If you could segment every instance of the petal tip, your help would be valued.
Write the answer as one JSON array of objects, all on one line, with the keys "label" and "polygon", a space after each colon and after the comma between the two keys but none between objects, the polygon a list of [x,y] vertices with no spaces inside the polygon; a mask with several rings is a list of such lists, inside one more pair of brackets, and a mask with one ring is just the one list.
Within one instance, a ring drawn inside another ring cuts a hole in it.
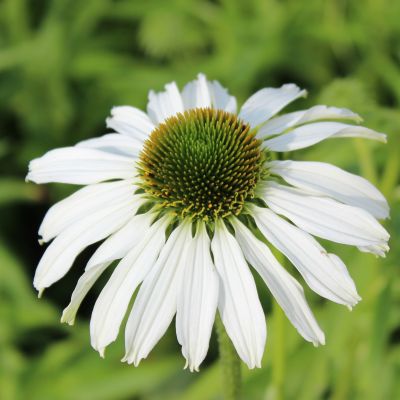
[{"label": "petal tip", "polygon": [[106,120],[106,127],[112,129],[112,119],[114,118],[110,117],[107,117]]},{"label": "petal tip", "polygon": [[63,311],[60,321],[61,323],[65,323],[69,325],[69,326],[73,326],[75,322],[75,312],[73,311],[71,312],[70,306],[67,306]]},{"label": "petal tip", "polygon": [[95,348],[98,352],[100,356],[100,357],[104,359],[105,357],[105,347],[101,347],[97,348],[95,346]]},{"label": "petal tip", "polygon": [[351,311],[352,311],[355,306],[362,300],[358,293],[354,293],[352,297],[353,297],[352,301],[347,304],[346,305],[350,312]]},{"label": "petal tip", "polygon": [[170,83],[165,84],[164,89],[168,91],[170,88],[173,89],[177,88],[177,85],[175,81],[171,81],[173,82],[168,82]]},{"label": "petal tip", "polygon": [[314,340],[312,340],[313,345],[314,347],[318,347],[322,345],[323,347],[326,344],[324,332],[320,331],[316,333],[316,336]]},{"label": "petal tip", "polygon": [[31,169],[31,166],[29,166],[29,171],[25,178],[25,182],[28,183],[30,182],[37,183],[34,178],[33,173]]}]

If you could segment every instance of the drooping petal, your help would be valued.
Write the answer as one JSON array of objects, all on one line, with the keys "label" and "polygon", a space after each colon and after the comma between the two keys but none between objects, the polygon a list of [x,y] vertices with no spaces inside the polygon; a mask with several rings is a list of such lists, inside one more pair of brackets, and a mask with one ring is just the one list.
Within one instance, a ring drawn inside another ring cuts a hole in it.
[{"label": "drooping petal", "polygon": [[134,138],[119,134],[114,133],[110,134],[107,134],[97,138],[89,139],[80,142],[75,145],[78,147],[100,150],[109,153],[126,156],[136,160],[143,146],[143,140]]},{"label": "drooping petal", "polygon": [[223,222],[217,221],[215,227],[215,231],[212,243],[212,249],[216,268],[220,277],[219,311],[226,330],[239,355],[249,368],[260,367],[266,339],[266,326],[264,314],[258,296],[254,280],[236,240],[228,230]]},{"label": "drooping petal", "polygon": [[185,265],[181,287],[178,292],[176,323],[177,338],[182,347],[182,352],[187,361],[186,366],[188,366],[191,372],[198,371],[199,366],[206,356],[216,311],[218,299],[218,277],[210,253],[210,240],[207,234],[204,224],[199,224],[195,238],[190,241],[187,266]]},{"label": "drooping petal", "polygon": [[133,196],[132,199],[124,201],[120,203],[114,203],[101,210],[86,216],[73,224],[65,230],[49,245],[41,259],[37,268],[34,279],[34,286],[40,292],[64,276],[69,270],[78,254],[85,248],[90,245],[105,238],[116,231],[126,223],[136,211],[138,207],[138,203]]},{"label": "drooping petal", "polygon": [[98,264],[93,268],[84,272],[79,279],[75,288],[71,296],[71,300],[67,307],[63,311],[61,321],[62,323],[66,323],[70,325],[74,324],[77,312],[82,302],[94,284],[103,272],[110,266],[111,262],[106,262],[108,263]]},{"label": "drooping petal", "polygon": [[129,220],[124,226],[104,241],[97,249],[87,263],[86,270],[88,270],[102,263],[109,262],[125,257],[130,250],[137,246],[149,228],[154,218],[154,214],[150,212],[148,213],[136,215]]},{"label": "drooping petal", "polygon": [[200,73],[197,77],[197,79],[190,82],[186,84],[182,92],[182,97],[184,105],[185,110],[196,108],[204,108],[212,106],[212,98],[209,84],[207,80],[205,75]]},{"label": "drooping petal", "polygon": [[165,243],[165,230],[169,222],[169,218],[163,218],[154,223],[144,234],[141,241],[121,260],[97,299],[92,314],[90,323],[91,341],[92,346],[104,357],[104,348],[117,338],[119,329],[133,294],[138,286],[143,280],[154,265],[161,249]]},{"label": "drooping petal", "polygon": [[226,89],[217,81],[208,82],[208,87],[210,92],[212,107],[216,109],[220,109],[231,113],[236,114],[237,110],[237,102],[235,97],[230,95]]},{"label": "drooping petal", "polygon": [[243,105],[239,113],[239,117],[250,124],[252,128],[254,128],[265,122],[290,103],[300,97],[304,97],[308,93],[304,90],[301,90],[296,84],[286,84],[278,88],[265,88],[260,90],[251,96]]},{"label": "drooping petal", "polygon": [[75,317],[81,303],[91,288],[105,269],[115,260],[125,257],[130,250],[135,247],[146,232],[149,227],[154,216],[150,213],[135,216],[120,229],[105,240],[99,248],[95,252],[89,261],[84,272],[78,281],[77,285],[72,294],[71,300],[68,306],[64,309],[61,322],[65,322],[71,325],[74,323]]},{"label": "drooping petal", "polygon": [[319,162],[315,162],[293,161],[287,160],[285,161],[273,161],[268,164],[269,171],[273,174],[279,175],[287,182],[292,185],[302,189],[309,190],[318,194],[329,196],[346,204],[362,208],[377,218],[387,218],[389,214],[389,207],[386,200],[380,191],[365,179],[359,176],[352,174],[330,164]]},{"label": "drooping petal", "polygon": [[327,255],[332,262],[334,266],[338,271],[346,276],[347,276],[349,284],[351,285],[354,291],[356,291],[356,287],[348,271],[346,266],[340,258],[335,254],[328,253]]},{"label": "drooping petal", "polygon": [[386,142],[386,135],[364,127],[351,125],[338,122],[317,122],[315,123],[307,124],[294,129],[289,132],[265,141],[264,145],[271,150],[279,152],[290,151],[296,150],[308,147],[329,138],[348,137],[358,137]]},{"label": "drooping petal", "polygon": [[146,113],[134,107],[128,106],[120,106],[116,107],[113,107],[111,111],[111,117],[107,118],[106,123],[108,128],[110,128],[123,135],[128,136],[142,142],[147,139],[149,135],[155,127],[154,124]]},{"label": "drooping petal", "polygon": [[52,206],[47,212],[39,229],[39,234],[44,242],[51,240],[72,224],[80,220],[89,214],[102,210],[104,207],[113,203],[120,202],[133,196],[135,188],[130,181],[124,180],[122,181],[110,182],[95,184],[83,187],[71,195]]},{"label": "drooping petal", "polygon": [[343,204],[329,198],[310,195],[299,189],[292,188],[272,182],[271,182],[263,189],[263,199],[273,211],[284,216],[289,219],[300,228],[312,234],[322,238],[340,243],[357,246],[386,245],[389,235],[385,229],[380,225],[376,219],[363,209]]},{"label": "drooping petal", "polygon": [[49,151],[41,157],[31,161],[29,165],[29,172],[26,178],[27,181],[32,181],[36,183],[47,183],[54,182],[84,185],[91,184],[114,179],[126,179],[133,178],[136,173],[133,159],[129,157],[107,153],[99,150],[75,147],[66,147]]},{"label": "drooping petal", "polygon": [[347,109],[342,108],[330,107],[323,105],[318,105],[308,109],[285,114],[274,118],[265,123],[258,131],[257,136],[261,139],[274,135],[279,134],[291,128],[308,123],[324,120],[350,120],[356,122],[361,122],[362,120],[360,116]]},{"label": "drooping petal", "polygon": [[140,288],[127,322],[125,337],[126,354],[123,360],[133,364],[137,366],[141,360],[146,357],[165,332],[170,324],[176,311],[177,305],[177,291],[180,286],[184,267],[187,261],[188,241],[191,234],[191,225],[184,222],[172,232],[163,248],[157,261]]},{"label": "drooping petal", "polygon": [[327,253],[323,248],[312,236],[296,227],[278,216],[269,209],[252,206],[251,211],[258,227],[266,239],[288,258],[298,270],[312,290],[323,297],[343,305],[354,306],[360,299],[357,293],[354,289],[354,284],[347,274],[342,273],[332,266],[332,262]]},{"label": "drooping petal", "polygon": [[386,258],[386,252],[390,251],[389,250],[389,246],[386,244],[382,244],[378,245],[360,246],[357,246],[357,248],[362,252],[372,253],[384,258],[385,256]]},{"label": "drooping petal", "polygon": [[306,300],[302,287],[280,264],[273,255],[267,246],[255,237],[249,229],[237,219],[235,218],[231,221],[235,231],[235,236],[247,260],[258,272],[281,307],[289,319],[303,337],[315,345],[325,344],[325,338]]},{"label": "drooping petal", "polygon": [[181,95],[175,82],[165,85],[165,91],[163,92],[155,93],[154,91],[150,91],[149,95],[149,99],[147,109],[148,114],[152,120],[156,125],[162,123],[166,119],[180,112],[184,111],[183,101]]}]

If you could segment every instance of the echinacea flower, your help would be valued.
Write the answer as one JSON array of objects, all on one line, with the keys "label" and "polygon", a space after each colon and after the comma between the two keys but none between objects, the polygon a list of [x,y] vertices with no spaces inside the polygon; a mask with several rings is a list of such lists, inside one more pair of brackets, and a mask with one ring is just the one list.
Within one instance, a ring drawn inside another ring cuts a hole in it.
[{"label": "echinacea flower", "polygon": [[216,312],[220,314],[225,329],[242,360],[251,368],[260,366],[266,339],[266,322],[250,266],[256,270],[300,334],[315,345],[324,344],[324,336],[308,305],[301,286],[276,259],[269,248],[271,244],[287,257],[313,291],[334,302],[352,307],[361,299],[344,264],[338,256],[328,253],[313,236],[344,244],[381,256],[388,250],[388,233],[376,220],[388,218],[388,205],[382,194],[366,180],[327,163],[279,160],[276,154],[305,148],[326,139],[348,137],[360,137],[385,142],[385,135],[358,125],[360,117],[349,110],[320,105],[304,110],[276,116],[283,108],[307,93],[293,84],[261,89],[249,98],[237,113],[236,99],[216,81],[210,82],[200,73],[197,79],[187,84],[181,92],[175,83],[166,84],[164,92],[150,92],[146,113],[130,106],[114,107],[106,125],[115,132],[68,147],[53,150],[30,162],[27,179],[37,183],[59,182],[86,186],[49,209],[39,230],[42,242],[50,242],[38,266],[33,284],[40,293],[65,275],[80,252],[93,243],[103,241],[90,259],[61,320],[72,325],[81,302],[100,275],[116,260],[120,260],[98,298],[90,318],[91,345],[103,355],[106,347],[116,339],[132,298],[138,292],[128,317],[125,330],[126,362],[137,364],[145,358],[163,335],[176,314],[176,334],[190,370],[197,370],[206,355]]}]

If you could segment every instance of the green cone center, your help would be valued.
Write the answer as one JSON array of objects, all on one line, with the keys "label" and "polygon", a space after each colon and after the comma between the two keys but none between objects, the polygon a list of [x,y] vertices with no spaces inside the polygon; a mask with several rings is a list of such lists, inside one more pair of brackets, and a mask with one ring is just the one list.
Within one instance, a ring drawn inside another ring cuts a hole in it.
[{"label": "green cone center", "polygon": [[208,108],[200,108],[185,111],[167,119],[154,130],[146,141],[139,159],[140,185],[153,201],[161,203],[161,206],[175,212],[180,217],[190,217],[211,220],[239,214],[243,208],[244,202],[254,196],[255,187],[259,179],[263,164],[260,142],[247,124],[238,119],[234,114]]}]

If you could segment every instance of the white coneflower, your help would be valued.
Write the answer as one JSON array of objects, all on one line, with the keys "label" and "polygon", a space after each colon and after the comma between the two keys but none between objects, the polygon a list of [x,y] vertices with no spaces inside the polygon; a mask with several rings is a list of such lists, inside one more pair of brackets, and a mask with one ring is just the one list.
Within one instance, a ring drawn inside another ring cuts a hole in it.
[{"label": "white coneflower", "polygon": [[37,268],[33,284],[40,293],[67,273],[79,253],[89,245],[104,240],[92,256],[72,295],[71,302],[64,311],[62,321],[72,324],[81,302],[98,277],[116,260],[120,260],[95,303],[90,325],[92,346],[103,355],[105,348],[116,339],[131,299],[138,288],[138,293],[128,317],[125,333],[126,352],[124,360],[136,365],[146,357],[165,332],[176,314],[177,337],[190,370],[197,370],[206,355],[217,308],[227,333],[242,360],[251,368],[260,365],[266,339],[266,322],[249,265],[258,272],[290,320],[304,338],[316,345],[325,343],[324,336],[307,303],[301,286],[277,261],[267,245],[273,245],[288,258],[313,291],[330,300],[351,307],[361,299],[344,264],[336,255],[327,253],[313,236],[357,247],[361,250],[382,256],[388,249],[388,234],[376,220],[388,217],[388,205],[382,194],[365,179],[322,162],[278,161],[273,153],[291,151],[307,147],[329,138],[360,137],[385,141],[385,135],[354,124],[360,121],[359,116],[346,109],[318,106],[305,110],[276,116],[285,106],[307,93],[293,84],[260,90],[248,99],[237,114],[235,99],[216,81],[210,82],[200,73],[197,79],[187,84],[181,92],[175,83],[167,84],[161,93],[150,92],[147,113],[130,106],[114,107],[106,125],[115,131],[99,138],[83,141],[74,146],[52,150],[30,163],[27,179],[37,183],[60,182],[87,186],[50,208],[39,230],[42,242],[51,241]]}]

